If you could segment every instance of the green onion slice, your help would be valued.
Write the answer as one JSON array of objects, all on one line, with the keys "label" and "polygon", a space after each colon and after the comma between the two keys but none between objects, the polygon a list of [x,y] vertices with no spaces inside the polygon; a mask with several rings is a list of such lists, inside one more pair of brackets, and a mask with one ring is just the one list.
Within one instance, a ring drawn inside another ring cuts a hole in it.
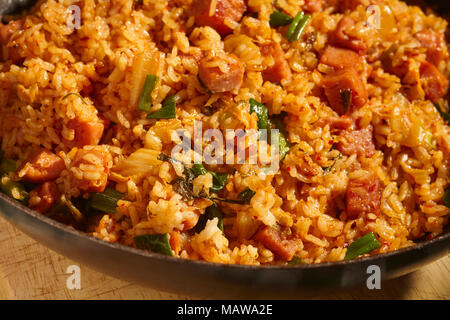
[{"label": "green onion slice", "polygon": [[269,22],[271,27],[285,26],[286,25],[290,24],[293,20],[294,19],[290,16],[282,12],[277,10],[278,11],[274,11],[270,16],[270,20]]},{"label": "green onion slice", "polygon": [[147,114],[147,118],[152,119],[171,119],[176,118],[176,107],[175,96],[173,95],[169,95],[162,103],[162,108],[148,115]]},{"label": "green onion slice", "polygon": [[258,118],[258,129],[268,129],[269,125],[269,121],[268,110],[266,106],[260,103],[253,99],[249,99],[250,107],[250,114],[255,113],[257,113],[256,114]]},{"label": "green onion slice", "polygon": [[138,110],[146,112],[149,112],[152,102],[152,98],[151,94],[155,87],[158,80],[157,76],[151,74],[147,74],[146,77],[141,94],[138,104]]},{"label": "green onion slice", "polygon": [[108,188],[104,192],[100,193],[92,193],[89,203],[89,207],[105,213],[115,213],[116,211],[118,201],[123,198],[124,194],[115,190],[116,189]]},{"label": "green onion slice", "polygon": [[347,252],[345,256],[344,260],[351,260],[359,256],[370,252],[374,250],[379,248],[381,245],[378,241],[375,236],[371,231],[370,233],[369,233],[350,244],[351,245],[347,248]]},{"label": "green onion slice", "polygon": [[287,40],[291,41],[290,42],[299,40],[303,32],[303,31],[311,17],[310,15],[304,15],[300,20],[291,38]]},{"label": "green onion slice", "polygon": [[286,137],[286,132],[284,124],[281,118],[272,118],[274,119],[270,120],[270,124],[271,128],[274,128],[279,130],[277,136],[278,134],[278,138],[279,150],[280,160],[283,160],[290,149],[290,145]]},{"label": "green onion slice", "polygon": [[304,15],[305,14],[301,11],[297,13],[297,14],[292,21],[285,36],[288,41],[292,41],[292,39],[300,22]]},{"label": "green onion slice", "polygon": [[153,252],[162,254],[170,256],[173,256],[173,252],[169,242],[169,238],[167,233],[163,234],[155,234],[143,235],[134,237],[134,241],[136,248],[141,249],[148,250]]}]

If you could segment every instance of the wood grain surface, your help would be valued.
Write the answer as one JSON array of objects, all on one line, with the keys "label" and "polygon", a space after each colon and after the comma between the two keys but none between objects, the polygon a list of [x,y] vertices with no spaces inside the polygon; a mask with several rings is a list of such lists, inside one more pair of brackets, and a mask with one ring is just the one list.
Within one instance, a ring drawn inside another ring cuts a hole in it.
[{"label": "wood grain surface", "polygon": [[[0,299],[142,299],[193,299],[197,297],[187,297],[158,291],[122,281],[92,270],[54,252],[41,245],[18,230],[0,217]],[[310,299],[442,299],[446,300],[450,299],[450,257],[447,256],[413,273],[400,278],[383,282],[380,290],[370,290],[366,288],[356,288],[334,291],[319,295],[311,294]],[[81,272],[81,290],[68,290],[66,284],[68,276],[66,269],[72,265],[79,265]]]}]

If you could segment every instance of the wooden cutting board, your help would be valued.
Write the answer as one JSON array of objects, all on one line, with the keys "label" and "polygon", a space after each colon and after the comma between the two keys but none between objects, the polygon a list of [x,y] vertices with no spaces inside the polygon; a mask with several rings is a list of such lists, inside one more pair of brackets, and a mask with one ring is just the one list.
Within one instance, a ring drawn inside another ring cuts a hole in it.
[{"label": "wooden cutting board", "polygon": [[[186,297],[158,291],[122,281],[92,270],[54,252],[41,245],[18,230],[0,217],[0,299],[190,299],[196,297]],[[382,283],[381,290],[370,290],[366,288],[357,288],[330,292],[324,295],[310,295],[315,299],[450,299],[450,257],[448,256],[425,267],[420,270],[409,275]],[[66,285],[69,274],[66,274],[67,268],[72,265],[79,265],[81,273],[81,290],[69,290]]]}]

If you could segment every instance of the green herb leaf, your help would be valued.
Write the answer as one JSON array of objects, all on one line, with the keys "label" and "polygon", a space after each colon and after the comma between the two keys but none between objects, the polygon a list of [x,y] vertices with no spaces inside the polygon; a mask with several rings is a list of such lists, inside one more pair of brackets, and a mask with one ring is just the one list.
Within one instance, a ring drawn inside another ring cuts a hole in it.
[{"label": "green herb leaf", "polygon": [[147,116],[148,119],[171,119],[176,118],[176,107],[175,96],[173,95],[169,95],[162,103],[162,108],[148,115]]},{"label": "green herb leaf", "polygon": [[217,197],[204,197],[212,201],[217,201],[229,203],[233,204],[237,204],[241,205],[246,204],[246,201],[244,200],[232,199],[228,199]]},{"label": "green herb leaf", "polygon": [[344,112],[347,112],[352,103],[352,89],[345,89],[340,91],[340,94],[344,110]]},{"label": "green herb leaf", "polygon": [[156,234],[142,235],[134,237],[134,241],[136,248],[141,249],[148,250],[153,252],[162,254],[170,256],[173,256],[173,252],[169,242],[169,238],[167,233],[163,234]]},{"label": "green herb leaf", "polygon": [[154,75],[148,74],[147,73],[146,77],[140,97],[137,109],[140,111],[148,112],[150,110],[152,102],[152,98],[151,94],[155,87],[158,80],[158,77]]},{"label": "green herb leaf", "polygon": [[351,260],[359,256],[370,252],[380,247],[381,245],[378,241],[375,236],[371,231],[370,233],[369,233],[350,244],[351,245],[347,248],[347,252],[345,256],[344,260]]},{"label": "green herb leaf", "polygon": [[228,179],[228,174],[220,174],[213,172],[210,171],[213,177],[213,186],[211,187],[211,191],[216,193],[220,191],[225,186]]},{"label": "green herb leaf", "polygon": [[444,194],[443,199],[443,203],[444,203],[446,207],[450,208],[450,188],[447,188]]},{"label": "green herb leaf", "polygon": [[242,192],[239,193],[238,198],[240,200],[249,205],[252,198],[252,197],[257,193],[249,188],[247,188],[242,191]]},{"label": "green herb leaf", "polygon": [[294,19],[290,16],[280,11],[274,11],[270,16],[270,20],[269,22],[271,27],[285,26],[286,25],[290,24],[293,20]]},{"label": "green herb leaf", "polygon": [[172,158],[172,157],[165,155],[167,154],[161,153],[160,153],[157,158],[158,160],[171,163],[173,164],[176,163],[181,163],[181,162],[177,160]]},{"label": "green herb leaf", "polygon": [[100,193],[92,193],[91,197],[89,201],[89,207],[105,213],[115,213],[117,208],[117,204],[119,200],[123,198],[124,194],[117,191],[111,188],[107,188],[104,192]]},{"label": "green herb leaf", "polygon": [[205,227],[208,220],[211,220],[215,218],[218,218],[218,227],[222,232],[224,231],[223,224],[223,215],[219,208],[218,208],[217,204],[214,203],[214,204],[206,208],[204,214],[200,216],[198,222],[194,228],[195,233],[200,233]]},{"label": "green herb leaf", "polygon": [[269,121],[268,110],[266,106],[260,103],[253,99],[249,99],[250,107],[250,114],[255,113],[257,113],[256,114],[258,118],[258,129],[268,129],[269,127]]},{"label": "green herb leaf", "polygon": [[192,171],[195,175],[196,176],[204,175],[204,174],[208,173],[208,169],[207,171],[202,164],[196,163],[196,165],[195,163],[191,169]]},{"label": "green herb leaf", "polygon": [[195,176],[198,176],[203,175],[209,173],[212,175],[213,179],[213,185],[210,189],[211,191],[216,193],[221,190],[225,186],[228,179],[228,174],[219,174],[212,171],[206,170],[202,164],[197,163],[192,166],[191,170]]},{"label": "green herb leaf", "polygon": [[16,200],[25,204],[27,204],[29,197],[29,195],[25,188],[23,184],[19,182],[11,180],[7,174],[5,174],[1,176],[0,181],[0,190],[7,195],[12,198]]},{"label": "green herb leaf", "polygon": [[[192,200],[198,198],[205,198],[214,201],[219,201],[231,203],[236,204],[244,204],[243,200],[222,199],[224,198],[213,197],[200,194],[199,196],[194,195],[193,188],[193,181],[197,175],[193,172],[201,173],[207,170],[200,164],[195,164],[194,167],[195,167],[194,171],[184,166],[184,173],[185,177],[179,177],[174,180],[170,183],[173,187],[174,191],[178,193],[188,200]],[[223,188],[228,178],[228,174],[217,174],[210,171],[206,171],[211,173],[213,177],[213,187],[210,189],[214,192],[216,192]],[[171,163],[182,163],[162,153],[157,156],[159,160]]]},{"label": "green herb leaf", "polygon": [[198,198],[194,195],[192,183],[188,181],[188,179],[181,177],[179,177],[169,183],[173,186],[174,191],[178,193],[188,200],[192,200],[196,198]]}]

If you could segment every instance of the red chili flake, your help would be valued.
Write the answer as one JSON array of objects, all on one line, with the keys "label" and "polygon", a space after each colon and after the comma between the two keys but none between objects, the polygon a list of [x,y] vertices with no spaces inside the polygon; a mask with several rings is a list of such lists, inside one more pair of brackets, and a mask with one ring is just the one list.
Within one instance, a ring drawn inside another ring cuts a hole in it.
[{"label": "red chili flake", "polygon": [[383,244],[384,245],[389,247],[391,244],[390,242],[384,241]]},{"label": "red chili flake", "polygon": [[334,143],[333,139],[332,141],[331,139],[329,142],[329,145],[333,145]]},{"label": "red chili flake", "polygon": [[317,161],[321,161],[321,157],[319,156],[316,157]]},{"label": "red chili flake", "polygon": [[257,216],[253,216],[254,219],[257,220],[258,220],[258,217]]},{"label": "red chili flake", "polygon": [[348,241],[347,243],[346,241],[343,246],[345,248],[347,248],[349,245]]},{"label": "red chili flake", "polygon": [[286,167],[286,170],[289,171],[291,170],[291,167],[287,166],[289,167]]}]

